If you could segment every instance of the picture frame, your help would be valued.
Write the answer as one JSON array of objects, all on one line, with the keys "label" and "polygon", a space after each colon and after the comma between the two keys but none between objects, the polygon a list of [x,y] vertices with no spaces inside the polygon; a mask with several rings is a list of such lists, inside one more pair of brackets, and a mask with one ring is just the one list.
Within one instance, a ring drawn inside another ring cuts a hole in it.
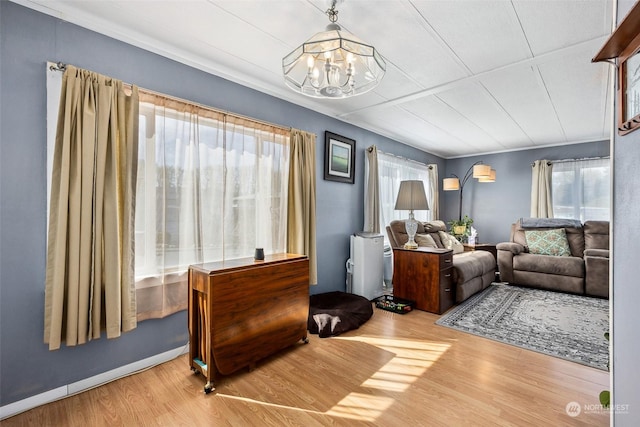
[{"label": "picture frame", "polygon": [[618,135],[625,135],[640,128],[640,75],[640,29],[640,5],[637,1],[628,13],[609,37],[598,53],[593,57],[592,62],[606,62],[616,66],[617,72],[617,101],[616,110]]},{"label": "picture frame", "polygon": [[633,131],[640,127],[640,106],[639,102],[640,96],[640,85],[638,79],[640,76],[640,45],[635,44],[631,46],[632,50],[625,52],[619,57],[620,61],[618,69],[619,76],[617,93],[618,105],[618,131],[619,135],[624,135]]},{"label": "picture frame", "polygon": [[334,133],[329,131],[325,131],[325,151],[324,174],[324,179],[327,180],[353,184],[355,179],[355,149],[356,141]]}]

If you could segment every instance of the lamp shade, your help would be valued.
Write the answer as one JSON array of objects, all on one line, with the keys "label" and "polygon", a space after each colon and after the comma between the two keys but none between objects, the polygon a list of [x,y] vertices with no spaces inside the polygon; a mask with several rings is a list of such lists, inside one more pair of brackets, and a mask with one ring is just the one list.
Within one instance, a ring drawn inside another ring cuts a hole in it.
[{"label": "lamp shade", "polygon": [[473,167],[473,178],[489,177],[489,176],[491,172],[491,166],[483,164],[478,164],[474,166]]},{"label": "lamp shade", "polygon": [[420,180],[401,181],[395,207],[395,210],[428,210],[429,208],[424,188],[423,182]]},{"label": "lamp shade", "polygon": [[449,191],[456,190],[460,189],[460,183],[458,178],[444,178],[443,181],[443,190],[445,191]]},{"label": "lamp shade", "polygon": [[480,177],[478,180],[478,182],[495,182],[496,180],[496,171],[493,169],[491,169],[490,174],[488,177]]}]

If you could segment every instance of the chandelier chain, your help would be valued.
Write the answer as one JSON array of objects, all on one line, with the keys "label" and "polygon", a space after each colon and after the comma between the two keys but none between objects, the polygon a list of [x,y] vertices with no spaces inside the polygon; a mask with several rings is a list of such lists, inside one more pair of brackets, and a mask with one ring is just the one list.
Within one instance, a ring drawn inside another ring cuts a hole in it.
[{"label": "chandelier chain", "polygon": [[328,15],[330,22],[334,23],[337,22],[338,18],[338,10],[335,9],[336,5],[336,0],[332,0],[331,6],[325,13]]}]

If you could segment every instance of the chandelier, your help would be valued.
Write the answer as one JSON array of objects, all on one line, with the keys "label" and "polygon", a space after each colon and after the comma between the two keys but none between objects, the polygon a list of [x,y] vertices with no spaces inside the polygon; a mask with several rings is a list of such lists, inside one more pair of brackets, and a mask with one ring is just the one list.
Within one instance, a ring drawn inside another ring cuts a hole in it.
[{"label": "chandelier", "polygon": [[286,85],[294,90],[310,97],[323,98],[344,98],[361,94],[367,92],[377,86],[385,72],[386,64],[374,47],[345,31],[337,24],[338,14],[336,7],[336,0],[332,0],[330,8],[326,12],[330,22],[324,31],[316,34],[283,58],[283,71]]}]

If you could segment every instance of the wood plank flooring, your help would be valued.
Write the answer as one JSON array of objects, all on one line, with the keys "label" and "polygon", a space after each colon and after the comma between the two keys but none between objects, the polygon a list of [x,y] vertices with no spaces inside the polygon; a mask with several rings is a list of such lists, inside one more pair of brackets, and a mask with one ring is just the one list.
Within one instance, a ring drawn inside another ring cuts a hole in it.
[{"label": "wood plank flooring", "polygon": [[[259,363],[253,371],[244,370],[216,380],[216,390],[208,395],[203,394],[204,378],[189,371],[187,355],[140,373],[9,418],[1,422],[2,427],[29,426],[341,426],[595,426],[609,426],[609,414],[597,410],[599,391],[609,388],[609,374],[603,371],[434,325],[439,316],[418,310],[402,316],[374,308],[373,318],[360,328],[337,337],[323,339],[311,334],[309,344],[298,344]],[[570,417],[565,410],[569,402],[577,402],[582,410],[576,417]]]}]

